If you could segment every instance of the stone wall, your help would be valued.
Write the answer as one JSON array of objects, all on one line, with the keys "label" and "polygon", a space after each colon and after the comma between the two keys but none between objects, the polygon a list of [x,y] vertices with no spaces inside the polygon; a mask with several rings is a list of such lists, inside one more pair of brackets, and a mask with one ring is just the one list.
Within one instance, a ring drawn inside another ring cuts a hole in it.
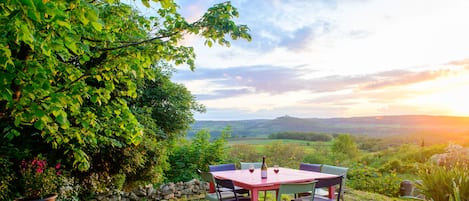
[{"label": "stone wall", "polygon": [[158,188],[154,188],[153,185],[141,186],[137,188],[130,192],[115,191],[111,191],[103,194],[98,195],[93,201],[112,201],[116,200],[127,201],[140,201],[147,200],[145,201],[156,200],[160,201],[193,200],[197,200],[204,197],[205,192],[207,192],[209,187],[208,183],[193,179],[193,180],[186,182],[171,183],[163,184]]}]

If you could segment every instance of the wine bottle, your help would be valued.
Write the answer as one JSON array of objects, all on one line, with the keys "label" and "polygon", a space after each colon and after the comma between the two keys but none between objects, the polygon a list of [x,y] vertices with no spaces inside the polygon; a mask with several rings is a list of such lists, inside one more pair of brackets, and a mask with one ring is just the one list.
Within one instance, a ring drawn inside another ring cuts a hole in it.
[{"label": "wine bottle", "polygon": [[267,177],[267,166],[265,160],[265,156],[263,156],[263,159],[261,169],[261,179],[266,179]]}]

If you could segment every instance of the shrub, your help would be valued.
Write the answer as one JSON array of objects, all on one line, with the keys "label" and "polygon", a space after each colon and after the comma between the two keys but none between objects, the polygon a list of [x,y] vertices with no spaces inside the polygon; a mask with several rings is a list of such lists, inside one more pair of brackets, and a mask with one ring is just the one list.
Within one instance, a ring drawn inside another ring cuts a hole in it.
[{"label": "shrub", "polygon": [[58,163],[53,167],[48,167],[47,161],[43,157],[39,156],[30,161],[24,160],[22,161],[20,169],[21,177],[21,183],[24,188],[24,194],[28,198],[43,198],[48,195],[57,193],[59,188],[61,184],[61,173],[60,168],[62,164]]},{"label": "shrub", "polygon": [[265,155],[267,159],[267,164],[272,165],[270,166],[277,165],[284,167],[296,168],[299,166],[299,162],[302,161],[305,155],[305,151],[303,147],[301,146],[297,146],[290,144],[284,144],[280,142],[273,142],[273,143],[266,145],[264,150],[263,155]]},{"label": "shrub", "polygon": [[[422,168],[419,172],[419,176],[421,180],[417,186],[421,193],[425,195],[426,197],[435,201],[446,201],[450,199],[450,195],[454,197],[452,199],[459,199],[463,201],[469,201],[469,168],[466,166],[460,166],[448,167],[431,164]],[[460,197],[456,198],[455,195]]]},{"label": "shrub", "polygon": [[12,196],[11,194],[12,192],[10,188],[11,187],[10,183],[14,180],[16,179],[12,168],[13,164],[8,160],[4,158],[0,158],[0,200],[7,200]]},{"label": "shrub", "polygon": [[348,180],[347,185],[354,189],[367,191],[381,194],[389,196],[396,197],[399,195],[399,189],[401,180],[395,172],[381,172],[379,169],[359,164],[351,165],[347,175]]},{"label": "shrub", "polygon": [[198,176],[197,169],[208,171],[208,165],[215,164],[223,162],[226,157],[226,139],[230,136],[229,132],[231,131],[227,127],[222,133],[220,137],[210,142],[210,133],[206,130],[199,131],[191,141],[186,141],[182,140],[178,142],[180,144],[174,147],[169,157],[170,168],[164,172],[168,182],[188,181]]}]

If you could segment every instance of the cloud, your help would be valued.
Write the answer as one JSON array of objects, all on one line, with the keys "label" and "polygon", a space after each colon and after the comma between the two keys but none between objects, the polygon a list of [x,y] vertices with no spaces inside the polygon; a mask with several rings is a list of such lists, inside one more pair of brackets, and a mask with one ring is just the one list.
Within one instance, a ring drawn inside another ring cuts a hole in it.
[{"label": "cloud", "polygon": [[440,77],[448,75],[451,71],[447,69],[439,69],[441,70],[416,72],[403,70],[395,70],[382,72],[372,75],[372,81],[364,84],[361,88],[363,90],[368,90],[383,89],[381,88],[400,86],[406,85],[433,80]]},{"label": "cloud", "polygon": [[301,28],[294,31],[291,35],[292,36],[287,35],[281,40],[279,44],[280,46],[284,46],[291,50],[297,51],[298,50],[305,50],[309,49],[310,43],[319,37],[326,34],[330,33],[332,28],[332,24],[330,22],[324,21],[319,21],[314,24],[307,26]]},{"label": "cloud", "polygon": [[469,69],[469,58],[465,58],[467,59],[452,61],[447,63],[447,65],[451,65],[462,66],[466,68],[468,71]]},{"label": "cloud", "polygon": [[[374,74],[354,75],[331,75],[312,78],[304,78],[304,74],[309,73],[314,73],[316,72],[300,66],[295,68],[267,66],[234,67],[221,69],[199,69],[194,72],[184,70],[175,74],[173,79],[177,82],[187,82],[195,80],[211,80],[208,82],[203,82],[206,86],[197,86],[204,89],[195,89],[198,100],[206,100],[246,95],[260,93],[267,93],[272,95],[285,94],[291,92],[302,91],[307,91],[310,93],[329,93],[346,90],[358,92],[377,90],[394,87],[400,87],[433,80],[451,73],[451,71],[443,69],[439,70],[417,72],[404,70],[396,70],[380,72]],[[331,95],[329,99],[340,99]]]}]

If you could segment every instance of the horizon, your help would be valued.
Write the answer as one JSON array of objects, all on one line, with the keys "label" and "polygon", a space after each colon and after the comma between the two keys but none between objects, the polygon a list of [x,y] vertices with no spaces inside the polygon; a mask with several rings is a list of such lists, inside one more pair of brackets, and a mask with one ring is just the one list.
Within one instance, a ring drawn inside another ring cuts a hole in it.
[{"label": "horizon", "polygon": [[[187,66],[177,66],[172,80],[186,86],[201,104],[206,106],[207,112],[194,114],[196,120],[270,119],[287,114],[292,116],[329,118],[338,117],[416,114],[450,116],[469,116],[469,98],[467,94],[469,83],[469,11],[469,1],[407,0],[387,1],[383,0],[371,1],[366,0],[302,1],[275,0],[271,1],[232,1],[233,6],[237,8],[240,17],[234,20],[247,26],[251,29],[252,41],[231,41],[231,47],[205,46],[204,41],[194,36],[187,36],[181,45],[193,46],[197,57],[195,61],[196,68],[193,73]],[[212,5],[222,0],[207,1],[197,0],[193,1],[178,1],[182,15],[189,20],[196,20]],[[155,10],[143,11],[150,14]]]},{"label": "horizon", "polygon": [[360,116],[339,117],[300,117],[288,115],[285,115],[272,118],[263,118],[243,119],[216,119],[218,120],[212,119],[195,119],[195,121],[241,121],[262,120],[273,120],[286,117],[302,119],[338,119],[359,118],[376,118],[397,117],[415,117],[419,116],[424,117],[439,117],[460,118],[469,118],[469,116],[461,116],[441,115],[437,115],[417,114],[412,114],[400,115],[396,114],[398,115],[380,115]]}]

